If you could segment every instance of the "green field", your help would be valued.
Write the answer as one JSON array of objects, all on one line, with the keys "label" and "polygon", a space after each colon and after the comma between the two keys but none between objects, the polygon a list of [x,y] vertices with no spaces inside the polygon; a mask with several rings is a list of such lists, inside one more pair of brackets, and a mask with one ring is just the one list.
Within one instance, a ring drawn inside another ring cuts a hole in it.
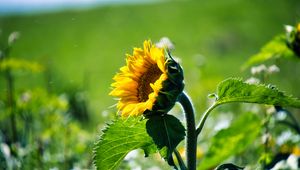
[{"label": "green field", "polygon": [[[105,118],[100,114],[107,109],[112,118],[116,110],[110,107],[116,103],[109,94],[113,76],[125,62],[125,53],[132,53],[132,48],[142,46],[143,41],[149,39],[156,43],[162,37],[169,37],[174,43],[176,48],[172,54],[180,59],[185,72],[186,91],[191,94],[197,110],[203,111],[207,104],[207,95],[215,90],[217,83],[228,77],[246,77],[250,71],[242,72],[240,66],[246,61],[248,57],[254,54],[268,41],[278,34],[284,32],[284,24],[295,25],[300,17],[300,0],[294,0],[229,0],[225,1],[209,0],[194,1],[188,0],[179,0],[177,1],[166,1],[150,4],[101,6],[91,9],[62,11],[50,13],[7,16],[0,16],[1,44],[6,43],[8,35],[13,31],[20,31],[21,37],[12,48],[11,57],[39,62],[48,68],[45,72],[33,74],[17,73],[15,80],[16,90],[20,92],[28,89],[49,87],[54,93],[61,94],[69,90],[79,88],[87,91],[90,113],[93,119],[88,125],[91,132],[99,132],[99,123],[101,128]],[[4,99],[6,90],[3,76],[0,76],[0,99]],[[291,85],[281,82],[282,88],[292,92]],[[289,72],[283,70],[283,74],[289,74]]]},{"label": "green field", "polygon": [[[225,77],[240,75],[240,64],[253,54],[267,41],[277,34],[283,31],[283,25],[288,24],[294,25],[299,18],[300,2],[296,1],[240,1],[234,0],[226,1],[176,1],[145,5],[115,6],[108,6],[87,10],[68,11],[58,13],[37,15],[2,17],[0,21],[0,26],[3,31],[2,40],[12,31],[17,31],[21,32],[21,37],[13,49],[11,56],[21,58],[31,59],[43,63],[50,63],[54,78],[52,85],[54,90],[68,84],[81,86],[86,77],[91,98],[91,103],[97,112],[106,108],[114,103],[108,95],[112,77],[124,63],[125,53],[132,53],[132,47],[141,46],[144,39],[150,39],[155,42],[164,36],[168,37],[176,44],[176,50],[173,54],[181,58],[185,71],[187,84],[191,82],[192,86],[186,85],[187,91],[192,90],[193,86],[206,85],[209,90],[213,90],[216,84]],[[203,55],[205,59],[205,69],[198,71],[197,64],[197,55]],[[33,81],[22,81],[20,89],[28,84],[37,84]],[[200,71],[198,76],[195,72]]]}]

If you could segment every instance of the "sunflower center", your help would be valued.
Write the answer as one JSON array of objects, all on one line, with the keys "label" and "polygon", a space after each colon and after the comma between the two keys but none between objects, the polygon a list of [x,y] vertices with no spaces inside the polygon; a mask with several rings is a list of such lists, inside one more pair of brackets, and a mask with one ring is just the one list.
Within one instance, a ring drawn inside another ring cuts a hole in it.
[{"label": "sunflower center", "polygon": [[158,67],[156,64],[155,65],[151,65],[147,70],[140,78],[138,90],[138,98],[139,102],[144,102],[148,100],[148,95],[153,92],[153,90],[150,85],[150,83],[153,83],[161,76],[162,72]]}]

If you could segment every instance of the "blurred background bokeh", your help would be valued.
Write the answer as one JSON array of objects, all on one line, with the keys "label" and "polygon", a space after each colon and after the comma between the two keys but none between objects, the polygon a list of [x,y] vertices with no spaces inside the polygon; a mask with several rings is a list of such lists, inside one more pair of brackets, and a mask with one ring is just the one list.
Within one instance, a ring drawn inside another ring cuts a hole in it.
[{"label": "blurred background bokeh", "polygon": [[[144,40],[151,39],[154,43],[167,36],[175,45],[175,50],[171,53],[179,59],[185,71],[185,89],[190,95],[194,102],[197,112],[197,120],[209,104],[207,95],[215,91],[217,84],[224,79],[230,77],[239,77],[248,78],[250,74],[249,70],[241,71],[241,65],[252,55],[258,52],[261,47],[276,35],[284,32],[284,24],[295,25],[300,19],[300,0],[253,0],[249,1],[237,0],[156,0],[134,1],[130,0],[116,1],[84,1],[76,3],[67,1],[57,5],[21,0],[7,1],[0,1],[0,44],[1,56],[13,59],[8,65],[9,69],[5,69],[3,64],[0,72],[0,141],[1,145],[0,162],[0,169],[13,169],[17,167],[21,169],[48,169],[52,168],[61,169],[92,169],[92,147],[105,123],[116,116],[115,101],[109,94],[112,78],[121,66],[125,64],[125,53],[132,53],[132,47],[141,47]],[[299,84],[299,62],[291,61],[279,63],[281,71],[268,80],[283,90],[300,97]],[[154,157],[149,160],[140,158],[133,161],[125,161],[120,169],[168,169],[164,162],[158,158]],[[138,153],[131,153],[127,160],[133,159]],[[16,39],[8,44],[9,37]],[[9,105],[9,94],[13,99]]]}]

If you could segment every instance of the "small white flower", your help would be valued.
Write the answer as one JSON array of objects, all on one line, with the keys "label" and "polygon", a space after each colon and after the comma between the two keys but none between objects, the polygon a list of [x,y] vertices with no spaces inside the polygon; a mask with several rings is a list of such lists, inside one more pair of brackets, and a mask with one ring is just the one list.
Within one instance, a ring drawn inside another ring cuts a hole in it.
[{"label": "small white flower", "polygon": [[260,80],[254,77],[250,77],[250,78],[246,80],[246,83],[251,84],[259,84],[260,82]]},{"label": "small white flower", "polygon": [[276,112],[275,108],[272,106],[268,108],[267,108],[266,112],[268,112],[266,113],[270,115]]},{"label": "small white flower", "polygon": [[280,71],[280,68],[275,65],[273,65],[268,68],[268,72],[269,74],[276,73]]},{"label": "small white flower", "polygon": [[20,33],[16,31],[14,32],[13,32],[9,35],[8,40],[8,45],[10,46],[14,43],[15,43],[16,40],[20,37]]},{"label": "small white flower", "polygon": [[286,170],[284,169],[289,170],[299,170],[298,163],[298,159],[300,158],[295,155],[291,154],[288,158],[287,160],[282,160],[276,163],[276,165],[270,170],[284,170],[282,169]]},{"label": "small white flower", "polygon": [[289,25],[285,25],[285,29],[287,33],[289,33],[293,31],[294,29],[294,27]]},{"label": "small white flower", "polygon": [[287,166],[286,161],[282,160],[277,163],[276,164],[271,170],[278,170],[287,169],[288,168],[288,164]]},{"label": "small white flower", "polygon": [[276,119],[281,120],[282,120],[286,119],[287,115],[288,114],[284,111],[278,111],[276,115],[275,114],[276,118]]},{"label": "small white flower", "polygon": [[9,158],[11,155],[10,149],[8,145],[5,143],[1,143],[0,146],[0,148],[3,154],[6,158]]},{"label": "small white flower", "polygon": [[296,155],[292,154],[288,157],[287,162],[287,163],[290,168],[290,169],[294,170],[299,169],[298,164],[298,157]]},{"label": "small white flower", "polygon": [[277,145],[281,145],[279,146],[283,145],[283,144],[288,142],[294,135],[290,130],[282,132],[279,136],[278,136],[276,141]]},{"label": "small white flower", "polygon": [[255,67],[251,67],[251,74],[254,75],[259,74],[263,72],[267,71],[267,67],[263,64]]},{"label": "small white flower", "polygon": [[25,103],[29,102],[32,97],[30,92],[24,92],[21,96],[21,98],[20,98],[23,103]]},{"label": "small white flower", "polygon": [[171,50],[175,49],[175,46],[174,45],[168,37],[162,37],[159,42],[158,41],[155,45],[159,48],[169,48],[167,49]]}]

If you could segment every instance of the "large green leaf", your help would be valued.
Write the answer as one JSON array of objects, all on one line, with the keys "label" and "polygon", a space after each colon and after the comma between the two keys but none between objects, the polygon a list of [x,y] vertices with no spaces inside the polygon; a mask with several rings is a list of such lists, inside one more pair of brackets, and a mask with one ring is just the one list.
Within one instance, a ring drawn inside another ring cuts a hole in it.
[{"label": "large green leaf", "polygon": [[279,35],[269,42],[264,46],[262,48],[259,53],[256,54],[250,57],[248,61],[241,67],[244,69],[245,69],[253,65],[261,63],[271,59],[282,58],[295,58],[294,55],[293,51],[291,51],[288,47],[286,43],[286,39],[285,35]]},{"label": "large green leaf", "polygon": [[240,102],[253,103],[266,104],[278,106],[283,106],[300,107],[300,100],[287,95],[281,91],[279,91],[276,87],[269,85],[268,86],[261,84],[251,84],[244,82],[240,79],[232,78],[230,78],[225,80],[218,85],[217,92],[217,99],[216,103],[217,105],[225,103],[234,102]]},{"label": "large green leaf", "polygon": [[229,128],[221,130],[212,138],[210,147],[208,151],[203,159],[200,163],[198,169],[207,169],[216,167],[218,165],[231,156],[241,152],[246,149],[250,145],[251,145],[256,138],[260,132],[261,128],[261,123],[258,117],[250,113],[241,115],[235,122],[233,122]]},{"label": "large green leaf", "polygon": [[147,131],[149,135],[150,135],[160,151],[161,156],[166,160],[168,161],[169,165],[175,166],[174,165],[174,163],[172,159],[172,154],[177,145],[184,139],[185,135],[185,129],[179,120],[175,117],[171,115],[166,114],[161,116],[162,115],[153,116],[149,117],[149,119],[146,124]]},{"label": "large green leaf", "polygon": [[103,134],[95,145],[94,152],[94,163],[97,169],[105,170],[109,170],[116,169],[121,162],[128,153],[133,150],[140,148],[144,150],[146,156],[157,151],[157,148],[152,139],[147,133],[146,128],[146,119],[141,120],[141,118],[135,118],[131,117],[127,119],[118,118],[110,124],[103,130]]}]

